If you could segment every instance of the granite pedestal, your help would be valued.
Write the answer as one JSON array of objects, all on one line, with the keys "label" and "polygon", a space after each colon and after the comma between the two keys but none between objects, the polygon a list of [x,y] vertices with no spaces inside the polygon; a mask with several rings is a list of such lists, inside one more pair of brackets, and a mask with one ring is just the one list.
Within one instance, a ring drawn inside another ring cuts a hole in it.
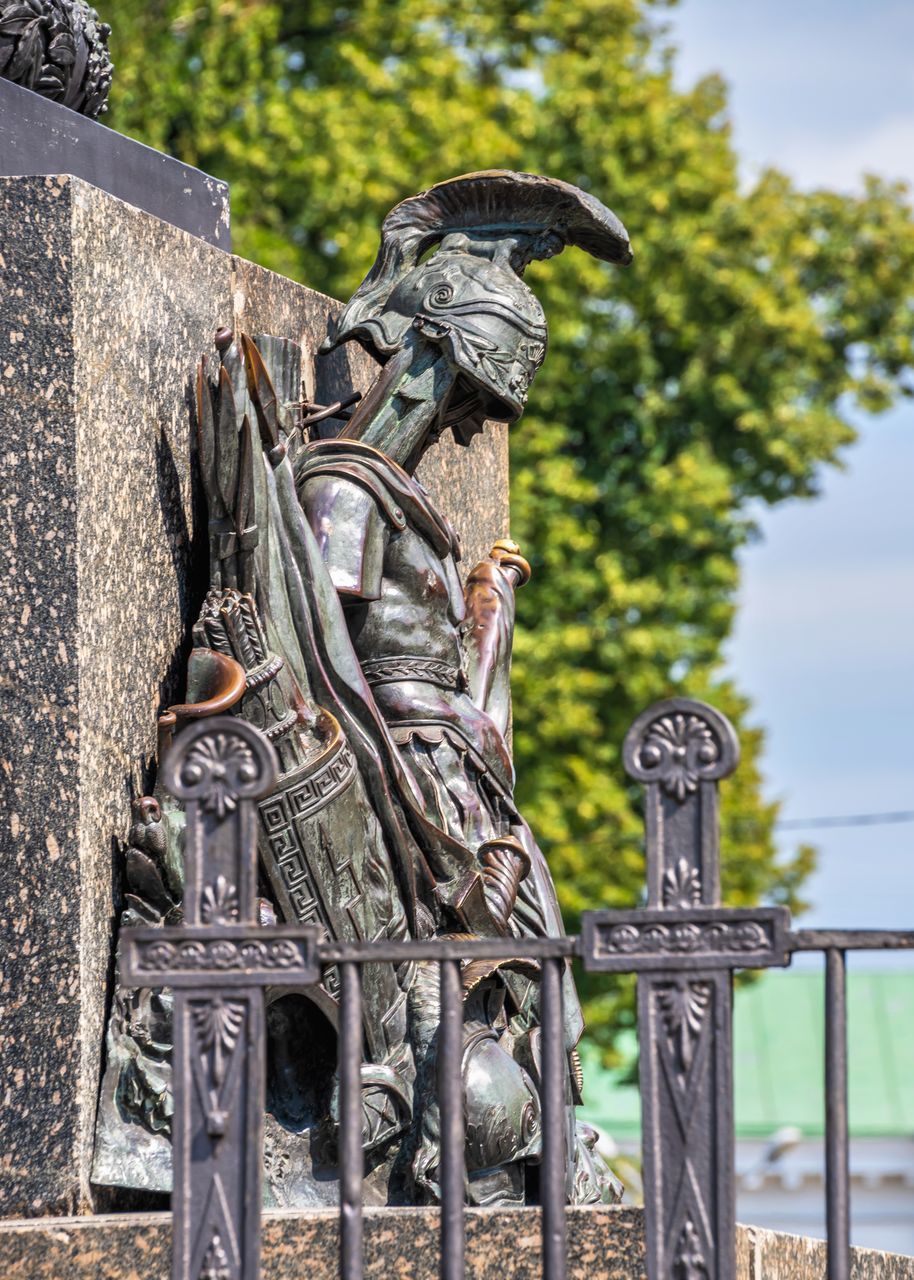
[{"label": "granite pedestal", "polygon": [[[168,1214],[107,1216],[81,1220],[0,1225],[0,1271],[7,1280],[128,1280],[160,1280],[169,1273],[171,1231]],[[567,1280],[645,1280],[642,1212],[636,1208],[597,1210],[571,1210],[569,1216]],[[439,1216],[434,1209],[367,1210],[365,1213],[365,1280],[438,1280]],[[472,1210],[467,1213],[466,1275],[474,1280],[541,1280],[540,1211],[530,1210]],[[262,1280],[337,1280],[339,1273],[338,1217],[335,1211],[320,1210],[306,1213],[266,1212],[263,1224]]]},{"label": "granite pedestal", "polygon": [[159,151],[153,149],[32,90],[0,77],[0,177],[67,172],[153,215],[229,251],[231,247],[228,185]]},{"label": "granite pedestal", "polygon": [[[0,1274],[11,1280],[160,1280],[170,1272],[170,1220],[167,1214],[124,1215],[0,1223]],[[642,1209],[624,1207],[569,1210],[567,1280],[646,1280]],[[365,1280],[438,1280],[438,1211],[431,1209],[367,1210],[365,1216]],[[475,1280],[541,1280],[540,1211],[528,1210],[468,1210],[466,1272]],[[305,1213],[267,1211],[263,1224],[263,1280],[337,1280],[339,1239],[337,1213],[324,1210]],[[751,1227],[737,1227],[736,1280],[827,1280],[825,1242]],[[914,1259],[867,1249],[851,1250],[851,1280],[914,1280]]]},{"label": "granite pedestal", "polygon": [[[72,177],[0,178],[0,534],[4,545],[0,639],[4,676],[0,693],[0,1070],[0,1217],[86,1213],[100,1204],[89,1177],[111,967],[120,845],[129,825],[131,798],[150,788],[157,712],[180,696],[189,629],[204,593],[205,537],[191,483],[192,383],[196,362],[220,325],[293,337],[306,347],[304,395],[326,402],[368,385],[375,369],[368,355],[349,346],[325,358],[313,358],[338,303],[252,265]],[[475,441],[468,455],[445,443],[421,475],[463,535],[467,566],[507,531],[507,449],[503,427]]]}]

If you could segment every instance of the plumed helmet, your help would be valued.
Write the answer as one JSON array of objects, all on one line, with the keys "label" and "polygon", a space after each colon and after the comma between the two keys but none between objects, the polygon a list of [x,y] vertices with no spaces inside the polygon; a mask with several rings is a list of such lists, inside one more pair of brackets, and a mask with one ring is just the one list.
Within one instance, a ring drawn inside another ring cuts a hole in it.
[{"label": "plumed helmet", "polygon": [[[371,271],[342,312],[336,332],[323,346],[326,351],[347,340],[358,339],[382,362],[402,347],[411,328],[445,348],[461,379],[455,396],[459,408],[468,409],[467,382],[475,394],[475,414],[512,421],[522,413],[529,386],[544,357],[547,339],[545,316],[535,296],[520,277],[529,262],[555,255],[574,244],[599,258],[625,266],[632,258],[627,232],[615,215],[595,198],[568,183],[531,174],[491,170],[451,179],[400,203],[384,219],[379,252]],[[437,245],[437,251],[423,261],[424,255]]]},{"label": "plumed helmet", "polygon": [[[413,269],[396,285],[380,315],[366,319],[359,328],[371,347],[382,357],[400,348],[410,327],[447,351],[451,364],[472,386],[480,415],[513,421],[522,413],[529,385],[545,354],[547,339],[545,316],[537,299],[516,273],[508,267],[470,252],[468,245],[450,243],[467,239],[452,236],[428,262]],[[465,404],[469,397],[457,391],[458,404]]]}]

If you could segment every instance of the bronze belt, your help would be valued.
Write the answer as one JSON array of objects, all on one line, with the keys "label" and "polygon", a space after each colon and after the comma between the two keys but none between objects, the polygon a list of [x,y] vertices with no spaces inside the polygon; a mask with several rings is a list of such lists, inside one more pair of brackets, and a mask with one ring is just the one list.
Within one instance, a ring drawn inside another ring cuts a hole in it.
[{"label": "bronze belt", "polygon": [[371,660],[362,664],[362,670],[369,684],[374,685],[411,680],[421,681],[434,684],[447,689],[459,690],[465,687],[465,675],[462,669],[453,666],[443,660],[417,656],[395,656]]}]

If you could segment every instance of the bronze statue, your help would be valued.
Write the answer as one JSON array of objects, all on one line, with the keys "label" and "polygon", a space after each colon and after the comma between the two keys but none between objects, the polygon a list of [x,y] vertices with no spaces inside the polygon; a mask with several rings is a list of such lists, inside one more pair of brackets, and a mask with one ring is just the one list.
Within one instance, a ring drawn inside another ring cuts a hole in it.
[{"label": "bronze statue", "polygon": [[99,21],[99,14],[84,0],[0,0],[0,76],[93,119],[106,111],[113,69],[108,49],[111,26]]},{"label": "bronze statue", "polygon": [[[211,590],[194,635],[186,702],[162,718],[162,751],[176,723],[229,706],[267,732],[279,752],[283,772],[276,792],[260,805],[264,917],[318,922],[335,938],[507,936],[518,938],[516,959],[464,966],[468,1199],[481,1206],[535,1201],[539,1134],[538,970],[524,955],[523,937],[561,934],[562,923],[548,866],[513,800],[513,771],[506,739],[515,591],[530,575],[517,546],[503,541],[461,581],[459,539],[412,474],[423,454],[448,428],[465,445],[488,419],[515,421],[547,348],[546,318],[522,277],[525,266],[573,244],[618,265],[631,260],[627,234],[610,210],[574,186],[533,175],[495,171],[456,178],[399,204],[384,221],[378,258],[324,348],[351,340],[362,342],[383,365],[374,385],[338,434],[311,435],[296,413],[299,349],[284,339],[217,334],[218,357],[203,362],[198,390],[200,463],[210,514]],[[433,1086],[437,1004],[437,965],[373,965],[365,977],[364,1141],[368,1158],[368,1195],[379,1203],[421,1203],[437,1199],[438,1118]],[[335,1133],[334,1056],[335,974],[322,986],[276,1000],[271,1007],[267,1179],[273,1203],[314,1204],[331,1200]],[[166,1164],[168,1099],[164,1078],[167,1008],[161,996],[118,992],[96,1158],[100,1180],[115,1181],[129,1162],[117,1126],[125,1117],[137,1122]],[[172,918],[180,896],[180,814],[162,795],[145,801],[127,871],[145,884],[129,908],[143,920]],[[573,1119],[582,1081],[576,1047],[584,1024],[569,968],[564,985],[569,1140],[568,1201],[591,1204],[611,1195],[611,1179]]]}]

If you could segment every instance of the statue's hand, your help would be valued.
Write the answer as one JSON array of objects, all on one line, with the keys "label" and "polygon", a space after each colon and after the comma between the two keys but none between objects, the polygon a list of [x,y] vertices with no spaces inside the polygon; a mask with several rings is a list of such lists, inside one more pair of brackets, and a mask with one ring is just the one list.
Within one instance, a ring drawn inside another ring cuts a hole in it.
[{"label": "statue's hand", "polygon": [[518,543],[510,539],[503,539],[495,542],[490,553],[490,558],[504,574],[512,584],[515,590],[524,585],[531,579],[531,567],[529,563],[521,554],[521,549]]}]

